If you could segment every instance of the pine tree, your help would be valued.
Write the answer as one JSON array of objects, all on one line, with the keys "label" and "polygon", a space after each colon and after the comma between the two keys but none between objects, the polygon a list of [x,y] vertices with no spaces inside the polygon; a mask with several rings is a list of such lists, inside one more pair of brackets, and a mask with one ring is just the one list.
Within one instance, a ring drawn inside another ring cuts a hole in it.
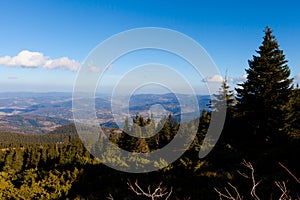
[{"label": "pine tree", "polygon": [[9,150],[11,151],[7,151],[5,157],[4,168],[3,166],[4,171],[10,171],[8,170],[12,169],[13,158],[15,153],[13,150]]},{"label": "pine tree", "polygon": [[224,108],[226,105],[226,108],[232,110],[235,104],[236,104],[236,100],[234,95],[234,91],[230,89],[230,86],[228,85],[228,81],[226,76],[224,80],[222,83],[219,91],[218,94],[214,94],[215,99],[211,100],[211,104],[212,110],[217,111],[217,112],[225,109]]},{"label": "pine tree", "polygon": [[205,137],[208,130],[209,125],[211,118],[211,114],[206,111],[206,109],[203,109],[201,115],[199,119],[199,122],[197,134],[197,144],[199,147],[199,149]]},{"label": "pine tree", "polygon": [[172,134],[171,130],[172,126],[172,115],[169,115],[168,118],[165,116],[163,116],[160,122],[160,124],[158,128],[162,130],[159,131],[159,148],[162,148],[170,142],[172,138]]},{"label": "pine tree", "polygon": [[252,60],[248,61],[250,68],[246,69],[247,75],[247,80],[243,83],[238,85],[241,86],[236,89],[238,94],[238,108],[247,124],[247,129],[251,128],[251,132],[260,137],[262,137],[267,141],[280,135],[288,133],[291,123],[289,122],[291,115],[291,111],[290,100],[292,92],[292,80],[290,77],[290,70],[282,50],[279,49],[278,43],[270,28],[266,27],[262,44],[257,51],[258,55],[254,55]]},{"label": "pine tree", "polygon": [[159,139],[159,134],[156,133],[156,126],[154,116],[151,112],[151,117],[147,119],[147,124],[146,128],[147,136],[152,136],[146,138],[146,143],[147,143],[150,150],[150,151],[158,149]]},{"label": "pine tree", "polygon": [[150,120],[146,120],[141,116],[136,115],[134,119],[133,118],[133,122],[132,126],[129,125],[129,121],[126,117],[125,122],[124,129],[120,135],[120,136],[117,141],[118,146],[123,149],[128,151],[135,152],[149,152],[149,147],[147,143],[145,138],[142,137],[148,134],[146,132],[146,128],[147,122],[150,122]]},{"label": "pine tree", "polygon": [[129,133],[130,131],[130,125],[128,116],[126,116],[124,124],[123,130],[125,133]]},{"label": "pine tree", "polygon": [[150,149],[147,143],[145,138],[139,138],[137,141],[136,147],[134,151],[135,152],[142,153],[146,153],[150,152]]},{"label": "pine tree", "polygon": [[299,137],[300,135],[300,89],[297,83],[297,87],[293,90],[293,108],[293,129],[294,135]]},{"label": "pine tree", "polygon": [[11,165],[12,169],[13,169],[17,171],[20,171],[22,169],[23,161],[23,151],[22,153],[21,149],[15,149],[15,151],[12,158],[12,167]]}]

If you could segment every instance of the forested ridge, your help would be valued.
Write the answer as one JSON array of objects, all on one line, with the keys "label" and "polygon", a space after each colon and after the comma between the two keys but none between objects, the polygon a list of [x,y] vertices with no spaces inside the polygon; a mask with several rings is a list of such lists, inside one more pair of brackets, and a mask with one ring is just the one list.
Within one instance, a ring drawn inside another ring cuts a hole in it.
[{"label": "forested ridge", "polygon": [[[87,151],[77,134],[74,124],[63,126],[52,132],[42,135],[30,135],[11,133],[0,133],[0,199],[152,199],[138,189],[140,188],[149,193],[162,185],[167,195],[158,196],[154,199],[233,199],[300,199],[300,164],[299,159],[300,149],[300,88],[293,83],[287,61],[274,36],[271,29],[267,26],[263,41],[257,52],[249,62],[249,66],[246,70],[247,80],[234,88],[230,87],[225,77],[219,92],[212,100],[210,105],[212,112],[221,112],[221,102],[225,99],[227,108],[226,119],[222,134],[214,148],[205,158],[199,159],[198,155],[201,148],[208,148],[201,144],[206,135],[212,115],[210,111],[203,110],[199,119],[180,123],[171,115],[163,117],[160,122],[154,122],[153,118],[145,118],[141,116],[136,116],[132,119],[126,117],[123,131],[113,128],[109,130],[108,139],[115,145],[123,149],[136,153],[145,153],[155,151],[164,147],[174,138],[179,128],[186,131],[191,127],[197,127],[197,134],[192,143],[180,158],[173,163],[158,171],[138,174],[134,174],[116,171],[101,163],[107,162],[111,164],[126,167],[130,165],[159,165],[163,163],[153,163],[147,160],[136,160],[134,156],[125,161],[119,158],[119,153],[115,151],[104,151],[106,138],[99,138],[92,148],[91,153]],[[127,135],[131,131],[140,136],[144,132],[154,132],[158,130],[157,134],[148,138],[140,138]],[[106,152],[98,158],[93,156],[98,152]]]}]

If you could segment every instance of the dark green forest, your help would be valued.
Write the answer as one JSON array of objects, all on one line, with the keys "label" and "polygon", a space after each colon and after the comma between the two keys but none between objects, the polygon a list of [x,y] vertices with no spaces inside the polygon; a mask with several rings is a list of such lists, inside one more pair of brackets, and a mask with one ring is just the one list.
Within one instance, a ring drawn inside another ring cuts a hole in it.
[{"label": "dark green forest", "polygon": [[[293,83],[287,61],[271,29],[267,27],[261,44],[252,59],[248,61],[249,65],[246,69],[247,81],[231,89],[226,79],[220,86],[219,93],[214,95],[210,105],[210,110],[203,110],[199,119],[180,123],[171,115],[163,117],[160,122],[154,123],[153,118],[145,118],[141,116],[135,116],[132,120],[126,117],[122,132],[114,128],[105,129],[110,132],[107,138],[100,137],[91,149],[91,153],[86,149],[77,134],[75,124],[65,125],[47,134],[37,135],[29,135],[13,133],[0,133],[0,199],[148,199],[246,199],[300,199],[300,164],[299,160],[300,150],[300,88]],[[108,151],[104,140],[109,140],[115,145],[123,149],[136,153],[143,153],[152,152],[162,148],[170,142],[176,135],[180,126],[186,132],[191,127],[197,127],[197,134],[192,143],[180,158],[173,163],[158,171],[143,173],[129,173],[117,171],[106,166],[104,162],[124,167],[138,165],[163,165],[165,161],[151,163],[147,160],[138,160],[133,156],[123,161],[117,151]],[[226,119],[221,136],[213,149],[205,158],[199,159],[199,150],[208,147],[202,144],[208,130],[212,114],[220,112],[220,104],[226,99]],[[128,132],[132,131],[138,135],[144,132],[154,132],[159,129],[157,134],[148,138],[141,138],[130,136]],[[107,152],[100,157],[94,157],[98,152]]]}]

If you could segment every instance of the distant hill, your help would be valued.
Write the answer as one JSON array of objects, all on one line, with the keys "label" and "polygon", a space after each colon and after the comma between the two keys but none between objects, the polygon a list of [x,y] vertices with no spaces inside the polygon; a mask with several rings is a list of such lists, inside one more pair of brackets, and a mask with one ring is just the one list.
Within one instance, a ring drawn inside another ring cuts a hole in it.
[{"label": "distant hill", "polygon": [[[72,105],[72,93],[63,93],[57,92],[41,93],[23,92],[19,93],[14,92],[10,93],[0,93],[0,131],[7,132],[32,133],[30,134],[45,133],[51,131],[60,126],[71,123],[73,120]],[[95,99],[96,115],[98,117],[100,126],[114,127],[118,128],[117,123],[122,127],[129,106],[129,114],[132,116],[141,115],[145,117],[149,117],[149,108],[157,121],[164,115],[171,113],[180,121],[181,107],[177,98],[189,99],[191,95],[183,94],[175,95],[171,93],[165,94],[137,94],[130,97],[129,104],[124,100],[128,98],[124,95],[113,100],[120,109],[120,113],[116,116],[119,119],[114,118],[111,109],[111,101],[109,96],[97,94]],[[209,110],[208,106],[210,99],[210,95],[197,95],[200,112],[203,108]],[[184,113],[190,121],[194,115],[194,111],[190,109],[189,113]],[[184,108],[189,108],[190,105],[186,104]]]},{"label": "distant hill", "polygon": [[[29,134],[25,133],[7,132],[4,132],[0,131],[0,147],[7,147],[11,144],[18,145],[35,144],[56,143],[61,144],[65,143],[70,142],[73,140],[79,139],[75,125],[76,124],[71,124],[63,125],[59,127],[58,127],[51,131],[44,134],[39,134],[33,133]],[[101,127],[102,131],[108,136],[111,132],[111,129],[106,127]]]},{"label": "distant hill", "polygon": [[19,133],[36,134],[47,133],[62,125],[68,124],[72,122],[71,121],[66,119],[49,117],[45,116],[33,115],[11,115],[7,116],[0,116],[0,131],[5,132],[15,132]]},{"label": "distant hill", "polygon": [[22,145],[31,144],[55,143],[63,143],[73,139],[78,138],[77,132],[74,124],[69,124],[57,128],[54,130],[45,134],[26,134],[11,132],[0,132],[0,143],[2,147],[11,144],[18,145],[18,144]]}]

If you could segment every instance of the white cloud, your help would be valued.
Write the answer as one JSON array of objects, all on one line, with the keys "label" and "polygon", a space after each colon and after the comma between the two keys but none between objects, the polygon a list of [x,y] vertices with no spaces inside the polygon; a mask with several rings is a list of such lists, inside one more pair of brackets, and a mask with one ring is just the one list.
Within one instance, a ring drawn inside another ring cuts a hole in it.
[{"label": "white cloud", "polygon": [[300,73],[298,73],[294,78],[294,83],[298,84],[297,83],[299,84],[300,82]]},{"label": "white cloud", "polygon": [[79,69],[80,65],[79,63],[74,60],[72,60],[66,57],[61,57],[63,58],[60,58],[52,60],[47,60],[45,64],[44,63],[44,68],[49,69],[67,69],[73,71],[77,71]]},{"label": "white cloud", "polygon": [[[241,84],[247,80],[247,74],[246,74],[244,75],[243,75],[239,77],[229,77],[225,78],[227,79],[227,83],[232,84]],[[217,74],[210,77],[208,77],[202,80],[205,82],[216,83],[221,83],[225,80],[221,75],[217,75]]]},{"label": "white cloud", "polygon": [[248,76],[249,75],[245,74],[240,77],[240,78],[246,80]]},{"label": "white cloud", "polygon": [[99,73],[100,72],[100,68],[95,66],[88,66],[88,68],[91,72],[95,73]]},{"label": "white cloud", "polygon": [[[89,71],[93,72],[94,73],[98,73],[103,69],[99,67],[93,65],[93,61],[89,63],[87,67]],[[114,65],[111,64],[109,65],[105,68],[105,71],[107,71],[113,68],[111,67]]]},{"label": "white cloud", "polygon": [[38,67],[43,65],[47,59],[42,53],[38,52],[31,52],[27,50],[23,50],[16,56],[12,57],[8,56],[0,57],[0,63],[1,65],[12,66],[30,67],[35,68],[33,67]]},{"label": "white cloud", "polygon": [[216,83],[221,83],[225,80],[224,79],[221,75],[216,74],[210,77],[206,77],[203,81],[205,82]]},{"label": "white cloud", "polygon": [[240,84],[244,83],[247,79],[247,74],[243,75],[237,78],[234,78],[233,81],[235,84]]},{"label": "white cloud", "polygon": [[79,63],[66,57],[64,57],[56,59],[49,59],[49,57],[43,55],[43,53],[39,52],[33,52],[26,50],[22,50],[18,55],[13,57],[9,56],[6,56],[0,57],[0,65],[9,66],[13,66],[11,67],[18,66],[28,68],[35,68],[42,67],[48,69],[65,69],[73,71],[77,71],[79,69],[80,65]]}]

